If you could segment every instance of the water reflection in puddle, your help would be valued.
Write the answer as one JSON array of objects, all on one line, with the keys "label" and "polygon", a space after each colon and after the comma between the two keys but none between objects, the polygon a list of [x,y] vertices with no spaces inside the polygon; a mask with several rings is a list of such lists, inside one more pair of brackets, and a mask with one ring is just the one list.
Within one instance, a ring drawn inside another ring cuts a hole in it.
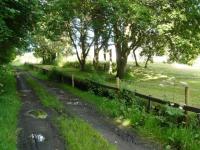
[{"label": "water reflection in puddle", "polygon": [[41,134],[36,134],[32,133],[30,136],[30,137],[32,140],[32,142],[36,143],[40,143],[45,141],[45,137]]},{"label": "water reflection in puddle", "polygon": [[30,90],[21,90],[21,92],[26,93],[30,93],[32,91]]},{"label": "water reflection in puddle", "polygon": [[67,102],[67,105],[80,105],[80,103],[78,102]]}]

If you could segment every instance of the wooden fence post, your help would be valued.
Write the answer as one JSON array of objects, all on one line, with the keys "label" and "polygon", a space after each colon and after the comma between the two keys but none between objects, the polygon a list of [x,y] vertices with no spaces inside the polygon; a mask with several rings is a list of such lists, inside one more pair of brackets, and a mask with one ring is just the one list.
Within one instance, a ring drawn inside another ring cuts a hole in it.
[{"label": "wooden fence post", "polygon": [[117,89],[120,89],[120,80],[118,76],[116,79],[116,85]]},{"label": "wooden fence post", "polygon": [[[185,105],[188,106],[189,96],[189,87],[187,86],[185,86]],[[186,119],[186,126],[188,123],[188,113],[189,112],[185,111]]]},{"label": "wooden fence post", "polygon": [[149,95],[147,106],[147,111],[149,114],[151,107],[151,95]]},{"label": "wooden fence post", "polygon": [[74,75],[72,73],[72,86],[74,89]]},{"label": "wooden fence post", "polygon": [[185,88],[185,105],[187,106],[188,105],[189,97],[189,87],[187,85]]}]

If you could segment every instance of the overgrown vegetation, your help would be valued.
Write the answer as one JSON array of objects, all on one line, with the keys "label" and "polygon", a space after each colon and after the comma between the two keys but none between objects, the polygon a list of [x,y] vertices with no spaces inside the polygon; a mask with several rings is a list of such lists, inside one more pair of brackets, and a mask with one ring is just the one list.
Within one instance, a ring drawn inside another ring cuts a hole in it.
[{"label": "overgrown vegetation", "polygon": [[17,138],[18,130],[20,129],[17,129],[18,118],[18,114],[20,109],[21,103],[18,96],[16,92],[16,82],[12,68],[9,66],[0,66],[0,149],[5,150],[16,150],[17,148],[16,143],[17,145]]},{"label": "overgrown vegetation", "polygon": [[101,90],[99,90],[99,96],[94,95],[94,90],[88,92],[84,92],[65,84],[62,84],[61,87],[80,97],[81,99],[86,101],[94,105],[98,110],[104,114],[109,116],[115,119],[117,123],[121,124],[121,125],[133,127],[133,129],[137,129],[142,136],[146,136],[152,139],[157,140],[163,143],[165,149],[181,149],[186,150],[190,149],[194,150],[198,150],[200,142],[200,135],[199,128],[200,124],[195,114],[190,114],[189,118],[189,122],[186,126],[186,119],[184,113],[182,109],[173,108],[169,106],[164,106],[156,105],[152,106],[150,113],[147,113],[145,103],[140,99],[136,97],[132,96],[127,93],[123,93],[119,95],[115,93],[110,93],[115,98],[111,99],[106,98],[101,96]]},{"label": "overgrown vegetation", "polygon": [[[71,116],[65,115],[67,114],[62,113],[60,116],[53,119],[54,122],[59,129],[60,133],[63,137],[65,141],[66,145],[66,149],[77,150],[83,150],[81,149],[88,150],[97,150],[102,149],[111,150],[115,150],[115,147],[108,143],[98,132],[94,130],[91,126],[81,119]],[[30,77],[27,80],[28,82],[35,91],[43,105],[47,107],[52,108],[60,112],[64,109],[64,105],[58,100],[58,98],[51,94],[41,85],[35,80]],[[36,73],[32,75],[34,75],[38,76],[44,80],[44,76]]]}]

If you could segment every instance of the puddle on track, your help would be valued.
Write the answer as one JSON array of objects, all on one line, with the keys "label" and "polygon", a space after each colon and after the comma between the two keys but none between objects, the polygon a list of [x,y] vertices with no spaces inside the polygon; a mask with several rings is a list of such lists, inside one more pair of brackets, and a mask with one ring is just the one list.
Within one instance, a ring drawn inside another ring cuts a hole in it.
[{"label": "puddle on track", "polygon": [[21,90],[21,92],[26,93],[30,93],[32,91],[30,90]]},{"label": "puddle on track", "polygon": [[32,142],[35,143],[41,143],[45,141],[47,139],[41,134],[37,134],[33,133],[28,137],[31,138]]},{"label": "puddle on track", "polygon": [[46,112],[40,109],[36,109],[34,110],[30,110],[25,114],[32,117],[36,119],[46,119],[48,115]]},{"label": "puddle on track", "polygon": [[67,105],[81,105],[81,103],[79,102],[67,102]]}]

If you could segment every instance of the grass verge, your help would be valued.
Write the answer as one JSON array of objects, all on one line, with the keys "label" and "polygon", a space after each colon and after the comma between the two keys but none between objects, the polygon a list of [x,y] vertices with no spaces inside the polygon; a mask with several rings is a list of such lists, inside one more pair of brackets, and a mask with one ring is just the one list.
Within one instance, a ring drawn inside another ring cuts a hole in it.
[{"label": "grass verge", "polygon": [[[83,150],[81,149],[88,150],[98,150],[102,149],[109,150],[115,150],[115,147],[107,142],[103,137],[88,124],[86,122],[79,118],[69,116],[62,114],[62,115],[56,118],[54,118],[54,122],[58,128],[60,132],[60,133],[63,137],[66,144],[66,148],[68,149],[68,148],[72,150]],[[27,80],[28,82],[35,91],[44,106],[55,109],[60,111],[64,108],[63,104],[53,95],[48,93],[48,91],[44,89],[42,85],[41,85],[35,80],[30,77]],[[38,75],[36,72],[34,75]],[[40,76],[40,78],[42,77],[44,76]]]},{"label": "grass verge", "polygon": [[0,149],[3,150],[13,150],[17,149],[17,135],[18,131],[17,127],[18,115],[21,105],[21,103],[19,99],[19,97],[16,92],[16,82],[12,68],[9,66],[3,66],[5,67],[0,66]]}]

